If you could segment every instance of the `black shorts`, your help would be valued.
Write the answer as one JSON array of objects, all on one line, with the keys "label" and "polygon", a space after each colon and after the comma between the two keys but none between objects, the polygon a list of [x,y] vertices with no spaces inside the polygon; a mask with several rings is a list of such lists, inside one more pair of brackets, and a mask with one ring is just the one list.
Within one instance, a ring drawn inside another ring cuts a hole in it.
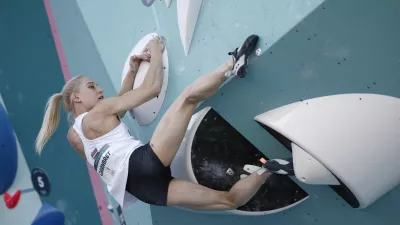
[{"label": "black shorts", "polygon": [[172,179],[170,166],[165,167],[155,153],[149,144],[149,143],[136,149],[131,155],[129,159],[129,169],[126,190],[140,200],[149,204],[163,206],[167,206],[167,199],[169,183]]}]

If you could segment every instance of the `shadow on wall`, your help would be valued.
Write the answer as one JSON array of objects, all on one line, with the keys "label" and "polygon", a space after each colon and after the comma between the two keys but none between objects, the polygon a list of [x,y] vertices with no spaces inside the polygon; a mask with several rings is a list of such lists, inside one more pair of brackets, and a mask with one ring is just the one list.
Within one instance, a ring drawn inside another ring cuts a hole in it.
[{"label": "shadow on wall", "polygon": [[[399,74],[400,70],[400,31],[396,23],[400,18],[400,3],[395,1],[378,2],[370,0],[362,2],[362,7],[356,1],[339,1],[327,0],[262,55],[251,60],[250,74],[245,79],[235,80],[225,86],[211,99],[204,103],[202,107],[211,106],[258,148],[271,158],[289,155],[286,149],[282,146],[253,120],[254,116],[277,107],[305,99],[335,94],[350,93],[372,93],[400,97],[400,78]],[[364,210],[353,209],[327,186],[300,185],[310,194],[310,199],[290,210],[277,214],[260,217],[247,217],[212,215],[193,213],[170,207],[166,208],[151,206],[153,224],[173,224],[182,223],[195,225],[228,223],[233,224],[322,224],[327,225],[357,223],[368,225],[382,224],[395,225],[400,218],[396,210],[400,205],[397,200],[400,196],[400,188],[395,189]]]}]

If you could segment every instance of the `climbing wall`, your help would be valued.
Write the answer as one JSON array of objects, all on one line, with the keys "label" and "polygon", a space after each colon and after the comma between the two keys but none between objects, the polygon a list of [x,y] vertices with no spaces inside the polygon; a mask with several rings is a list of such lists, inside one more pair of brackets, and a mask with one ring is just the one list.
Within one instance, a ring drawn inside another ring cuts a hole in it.
[{"label": "climbing wall", "polygon": [[[31,180],[30,171],[17,137],[16,136],[17,152],[17,168],[15,177],[12,182],[12,185],[8,188],[6,192],[0,195],[1,199],[0,208],[0,224],[8,225],[15,224],[30,224],[34,219],[39,211],[42,204],[38,194],[33,187],[33,184]],[[2,98],[0,93],[0,107],[6,108],[3,102]],[[1,153],[3,158],[5,158],[4,154],[6,150],[2,149]],[[10,197],[8,200],[3,197],[8,194]],[[1,172],[12,173],[13,171],[9,170]],[[5,163],[1,166],[6,166],[4,165],[8,162],[2,162]],[[1,175],[7,176],[7,174],[3,174]],[[5,124],[0,124],[2,127]],[[8,151],[12,151],[9,148]],[[5,179],[2,176],[1,179]]]},{"label": "climbing wall", "polygon": [[19,203],[12,210],[8,210],[3,202],[3,195],[1,196],[0,211],[0,225],[24,224],[28,225],[39,211],[38,204],[50,204],[65,214],[65,225],[86,224],[101,224],[97,203],[94,197],[92,185],[89,178],[87,166],[71,148],[66,140],[67,128],[66,114],[62,111],[60,124],[57,131],[45,148],[42,156],[36,156],[34,149],[34,142],[43,120],[44,107],[50,95],[60,91],[64,82],[61,68],[45,8],[42,0],[24,1],[17,0],[15,1],[0,1],[0,92],[8,112],[8,116],[19,142],[20,152],[18,172],[16,182],[9,191],[12,195],[19,189],[24,190],[30,188],[35,184],[31,181],[31,172],[36,168],[40,168],[34,174],[38,175],[44,172],[47,178],[36,176],[37,185],[43,186],[47,179],[50,188],[48,193],[40,197],[34,192],[21,194]]},{"label": "climbing wall", "polygon": [[[130,51],[143,36],[151,32],[157,32],[166,36],[170,67],[170,78],[167,96],[158,117],[149,126],[139,126],[133,119],[125,118],[128,124],[142,141],[148,141],[161,116],[186,85],[226,60],[228,52],[233,50],[250,33],[260,34],[260,56],[252,56],[249,76],[241,80],[233,80],[222,88],[215,96],[200,107],[212,106],[248,140],[270,157],[288,156],[289,152],[253,120],[254,116],[274,108],[305,99],[333,94],[357,92],[382,94],[399,97],[400,47],[398,43],[400,33],[397,27],[400,13],[400,3],[393,1],[356,1],[334,0],[274,1],[257,0],[251,2],[236,0],[229,1],[203,0],[200,8],[188,54],[185,54],[178,23],[178,0],[172,0],[169,7],[162,1],[156,0],[149,8],[140,1],[121,0],[112,2],[104,0],[78,0],[74,1],[50,1],[68,64],[73,73],[83,73],[97,80],[112,94],[120,87],[123,65]],[[278,214],[259,217],[218,216],[193,213],[174,208],[152,207],[139,203],[130,208],[123,210],[128,224],[191,224],[195,225],[206,224],[312,224],[331,225],[335,224],[395,225],[400,219],[397,210],[399,206],[400,189],[396,188],[367,209],[361,210],[353,209],[328,187],[299,184],[311,195],[308,200],[294,208]]]}]

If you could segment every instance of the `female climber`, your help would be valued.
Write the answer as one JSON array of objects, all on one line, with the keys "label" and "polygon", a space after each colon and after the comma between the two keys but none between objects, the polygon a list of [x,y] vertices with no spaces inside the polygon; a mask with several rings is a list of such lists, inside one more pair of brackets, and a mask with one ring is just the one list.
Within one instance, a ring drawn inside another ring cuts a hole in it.
[{"label": "female climber", "polygon": [[[164,49],[164,40],[158,36],[148,43],[146,51],[143,55],[133,57],[131,61],[131,70],[126,77],[118,96],[108,98],[104,98],[102,89],[92,80],[83,76],[77,76],[66,83],[61,92],[51,96],[47,104],[42,126],[36,140],[36,151],[40,154],[45,144],[56,129],[60,116],[59,105],[62,98],[65,110],[74,114],[75,118],[74,124],[68,133],[68,140],[93,167],[107,185],[108,191],[123,208],[128,200],[128,193],[140,200],[149,204],[164,206],[179,206],[196,210],[225,210],[234,209],[247,203],[271,174],[262,168],[237,182],[229,191],[218,191],[171,176],[170,166],[182,142],[189,122],[198,103],[214,95],[222,84],[231,76],[243,78],[247,74],[248,58],[253,51],[259,39],[257,35],[250,35],[240,47],[229,53],[229,59],[215,70],[200,77],[190,85],[185,88],[165,113],[157,126],[149,143],[144,144],[132,137],[128,129],[120,119],[128,110],[136,107],[156,97],[160,92],[163,82],[163,74],[162,53]],[[150,66],[143,82],[138,88],[132,89],[135,76],[141,60],[150,60]]]}]

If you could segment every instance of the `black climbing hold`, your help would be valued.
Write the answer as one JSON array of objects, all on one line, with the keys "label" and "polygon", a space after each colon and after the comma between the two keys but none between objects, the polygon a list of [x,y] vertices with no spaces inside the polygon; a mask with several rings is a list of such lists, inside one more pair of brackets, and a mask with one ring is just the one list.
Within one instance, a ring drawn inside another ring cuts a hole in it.
[{"label": "black climbing hold", "polygon": [[40,196],[48,196],[50,193],[51,187],[49,179],[46,173],[43,169],[39,168],[33,168],[31,172],[31,180],[34,188]]}]

